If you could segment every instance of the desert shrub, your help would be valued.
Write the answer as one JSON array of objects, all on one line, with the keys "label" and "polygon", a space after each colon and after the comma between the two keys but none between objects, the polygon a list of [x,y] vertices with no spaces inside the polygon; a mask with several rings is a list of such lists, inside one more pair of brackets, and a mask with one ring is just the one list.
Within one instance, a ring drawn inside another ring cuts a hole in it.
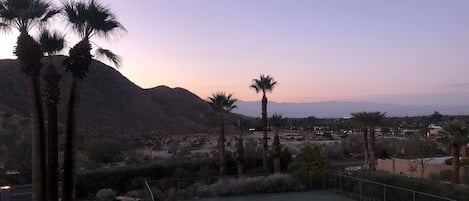
[{"label": "desert shrub", "polygon": [[160,164],[161,163],[145,164],[143,165],[93,170],[78,173],[76,191],[77,197],[82,198],[91,198],[99,189],[108,188],[114,189],[119,193],[124,193],[130,190],[142,188],[144,179],[157,180],[164,178],[170,178],[178,174],[174,174],[175,170],[182,171],[184,170],[193,174],[192,176],[205,165],[213,163],[210,161],[189,161],[184,163],[168,162]]},{"label": "desert shrub", "polygon": [[116,192],[111,189],[101,189],[96,193],[95,200],[98,201],[112,201],[117,197]]},{"label": "desert shrub", "polygon": [[102,163],[106,164],[123,160],[123,152],[124,148],[122,144],[116,141],[110,140],[106,140],[100,139],[102,140],[96,140],[91,142],[86,146],[85,151],[85,152],[92,164]]},{"label": "desert shrub", "polygon": [[304,190],[306,187],[297,182],[291,175],[281,174],[276,174],[268,176],[234,178],[228,179],[221,179],[215,183],[211,185],[205,185],[200,183],[196,183],[192,185],[186,189],[185,193],[188,193],[187,197],[193,196],[202,197],[223,196],[230,195],[240,195],[258,193],[265,193]]}]

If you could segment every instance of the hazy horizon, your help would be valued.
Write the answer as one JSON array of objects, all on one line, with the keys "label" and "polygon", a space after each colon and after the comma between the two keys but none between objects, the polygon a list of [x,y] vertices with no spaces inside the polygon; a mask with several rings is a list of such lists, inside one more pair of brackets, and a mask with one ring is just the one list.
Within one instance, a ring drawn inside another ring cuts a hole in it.
[{"label": "hazy horizon", "polygon": [[[344,1],[269,1],[265,0],[243,1],[218,1],[212,0],[190,1],[150,1],[101,0],[104,4],[108,4],[129,33],[108,42],[94,38],[99,45],[111,49],[123,57],[124,61],[120,72],[143,89],[161,85],[186,88],[204,99],[214,92],[221,91],[233,93],[236,98],[247,101],[256,101],[262,97],[249,87],[251,80],[262,74],[269,74],[280,83],[268,97],[271,101],[299,103],[303,102],[358,101],[412,105],[463,105],[469,102],[469,84],[467,80],[469,61],[469,2],[460,0],[450,1],[425,0],[409,1]],[[13,58],[12,52],[17,36],[16,31],[0,36],[0,59]],[[77,41],[72,33],[67,33],[68,43],[63,55]],[[63,21],[56,19],[58,25]],[[53,0],[55,4],[61,1]]]}]

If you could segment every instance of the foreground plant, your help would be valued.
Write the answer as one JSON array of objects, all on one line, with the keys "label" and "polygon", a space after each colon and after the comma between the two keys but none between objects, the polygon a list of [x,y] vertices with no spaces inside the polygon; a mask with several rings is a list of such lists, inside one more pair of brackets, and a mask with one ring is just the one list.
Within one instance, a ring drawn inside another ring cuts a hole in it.
[{"label": "foreground plant", "polygon": [[29,35],[29,31],[33,28],[45,22],[59,11],[53,9],[49,2],[41,0],[0,0],[0,29],[6,30],[12,28],[18,30],[20,34],[18,37],[16,46],[14,53],[17,57],[21,66],[21,70],[26,76],[26,84],[29,96],[31,118],[32,122],[32,195],[33,201],[41,201],[46,200],[46,167],[45,144],[45,135],[44,116],[43,112],[39,77],[42,65],[41,61],[43,54],[40,44]]},{"label": "foreground plant", "polygon": [[260,75],[260,79],[253,79],[253,83],[249,86],[254,89],[255,89],[256,93],[258,93],[262,92],[263,96],[262,97],[262,116],[263,138],[263,168],[266,173],[268,171],[267,166],[267,160],[268,142],[267,131],[268,133],[267,124],[267,106],[268,100],[266,94],[268,92],[272,92],[274,86],[278,84],[270,75],[264,76],[266,75]]},{"label": "foreground plant", "polygon": [[[64,151],[63,195],[62,198],[63,201],[75,201],[75,187],[76,179],[75,166],[76,145],[77,115],[79,106],[81,82],[88,72],[92,59],[91,51],[92,49],[91,37],[98,36],[108,38],[121,31],[125,31],[125,29],[117,20],[117,19],[110,9],[104,6],[96,0],[91,0],[84,2],[67,1],[63,5],[64,14],[73,31],[82,39],[77,44],[70,49],[68,58],[63,61],[66,70],[72,73],[72,79],[67,109]],[[120,64],[120,57],[109,50],[98,47],[96,52],[99,56],[103,56],[110,60],[118,68]]]},{"label": "foreground plant", "polygon": [[238,100],[233,98],[232,99],[232,94],[227,95],[223,92],[219,92],[212,95],[212,96],[208,98],[208,102],[212,109],[217,112],[219,113],[219,119],[220,131],[218,143],[220,159],[220,176],[226,175],[225,148],[225,132],[224,113],[229,112],[235,108],[237,107],[234,103]]}]

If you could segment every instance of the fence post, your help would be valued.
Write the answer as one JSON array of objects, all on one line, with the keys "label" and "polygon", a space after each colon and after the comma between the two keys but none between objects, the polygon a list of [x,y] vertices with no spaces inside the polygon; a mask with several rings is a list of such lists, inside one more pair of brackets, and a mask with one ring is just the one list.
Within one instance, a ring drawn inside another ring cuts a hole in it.
[{"label": "fence post", "polygon": [[342,175],[339,175],[339,191],[341,195],[342,193]]},{"label": "fence post", "polygon": [[362,189],[361,180],[359,180],[359,200],[361,201],[362,199]]},{"label": "fence post", "polygon": [[413,192],[413,201],[415,201],[415,196],[416,198],[415,194],[415,191],[411,191]]},{"label": "fence post", "polygon": [[383,194],[384,198],[383,196],[383,201],[386,201],[386,187],[387,186],[383,185],[384,191],[382,192],[384,192]]}]

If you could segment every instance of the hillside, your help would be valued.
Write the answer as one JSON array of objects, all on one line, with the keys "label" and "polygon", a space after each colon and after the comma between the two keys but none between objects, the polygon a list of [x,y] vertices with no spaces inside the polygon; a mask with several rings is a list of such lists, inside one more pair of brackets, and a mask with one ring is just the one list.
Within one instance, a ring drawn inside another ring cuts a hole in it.
[{"label": "hillside", "polygon": [[[88,76],[83,79],[80,108],[78,116],[79,120],[79,127],[85,135],[108,136],[146,135],[163,134],[186,134],[200,132],[206,132],[215,125],[213,114],[207,104],[197,96],[182,88],[172,88],[161,86],[149,89],[142,89],[127,79],[116,70],[98,61],[93,61]],[[0,111],[4,108],[8,108],[12,112],[21,116],[29,117],[29,112],[27,94],[25,87],[24,75],[20,72],[18,62],[14,60],[0,60]],[[62,78],[60,86],[61,90],[61,97],[59,109],[59,116],[62,123],[65,119],[66,106],[65,102],[68,98],[71,75],[65,71],[61,64],[65,57],[61,56],[53,59]]]}]

